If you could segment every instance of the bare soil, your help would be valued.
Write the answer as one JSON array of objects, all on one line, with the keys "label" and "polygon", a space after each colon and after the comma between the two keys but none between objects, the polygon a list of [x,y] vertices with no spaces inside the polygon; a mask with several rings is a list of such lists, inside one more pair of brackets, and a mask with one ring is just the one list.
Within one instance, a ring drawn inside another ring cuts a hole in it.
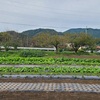
[{"label": "bare soil", "polygon": [[[76,92],[9,92],[5,91],[7,92],[0,92],[0,100],[100,100],[100,93],[92,93]],[[93,84],[100,84],[100,80],[87,80],[71,79],[47,79],[37,78],[39,79],[35,78],[37,79],[0,79],[0,82],[26,82],[35,83],[42,82],[51,83],[51,82],[55,83],[59,83],[63,82],[62,83],[66,82],[66,83],[70,82],[68,83],[78,83]]]},{"label": "bare soil", "polygon": [[47,78],[49,79],[41,78],[23,78],[25,79],[18,78],[14,79],[10,78],[5,79],[7,78],[3,79],[0,79],[0,82],[16,82],[29,83],[36,83],[40,82],[41,84],[41,82],[48,83],[79,83],[92,84],[100,84],[100,80],[91,80],[77,79],[57,79]]},{"label": "bare soil", "polygon": [[1,92],[0,95],[0,100],[100,100],[100,94],[92,93],[78,93],[74,92],[76,93],[64,92]]},{"label": "bare soil", "polygon": [[90,59],[100,59],[100,55],[71,55],[67,57],[72,58],[77,58]]},{"label": "bare soil", "polygon": [[[100,55],[66,55],[68,54],[64,55],[63,56],[63,57],[72,58],[76,58],[89,59],[100,59]],[[62,57],[62,56],[55,56],[55,58],[57,58]]]}]

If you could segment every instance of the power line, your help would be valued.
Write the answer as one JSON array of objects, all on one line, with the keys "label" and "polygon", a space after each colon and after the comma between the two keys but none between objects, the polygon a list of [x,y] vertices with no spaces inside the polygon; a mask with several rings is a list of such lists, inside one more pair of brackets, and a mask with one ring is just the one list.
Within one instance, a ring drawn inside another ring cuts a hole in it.
[{"label": "power line", "polygon": [[[18,23],[14,23],[6,22],[0,22],[0,23],[7,24],[17,25],[26,26],[34,26],[39,27],[39,25],[31,24]],[[70,28],[68,27],[62,27],[50,26],[42,26],[40,27],[44,27],[57,28]]]}]

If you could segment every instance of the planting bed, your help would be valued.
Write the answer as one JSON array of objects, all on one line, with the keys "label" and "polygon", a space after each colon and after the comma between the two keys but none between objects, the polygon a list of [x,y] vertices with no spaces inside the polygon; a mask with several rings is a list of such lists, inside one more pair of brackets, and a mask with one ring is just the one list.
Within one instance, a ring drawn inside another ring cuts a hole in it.
[{"label": "planting bed", "polygon": [[0,64],[39,64],[37,65],[45,64],[49,65],[56,64],[60,64],[61,65],[62,64],[71,65],[75,64],[73,65],[100,65],[100,60],[98,59],[85,59],[71,58],[62,58],[64,57],[60,58],[53,58],[39,57],[26,57],[28,58],[20,57],[0,57]]},{"label": "planting bed", "polygon": [[1,76],[6,74],[11,75],[16,74],[14,75],[19,75],[17,74],[22,75],[83,75],[81,76],[87,75],[100,76],[100,67],[70,67],[66,66],[58,67],[54,67],[48,66],[50,67],[45,67],[41,66],[43,67],[0,67],[0,72]]},{"label": "planting bed", "polygon": [[[51,92],[42,92],[44,91],[40,92],[10,92],[4,91],[6,92],[0,92],[0,100],[56,100],[54,99],[59,100],[86,100],[84,99],[89,100],[100,100],[100,93],[93,93],[77,92],[63,92],[59,91]],[[75,83],[90,84],[100,84],[100,80],[84,80],[68,79],[45,79],[41,78],[39,79],[35,78],[33,79],[0,79],[0,82],[14,82],[19,83],[17,82],[26,83],[43,83],[41,82],[48,83]]]}]

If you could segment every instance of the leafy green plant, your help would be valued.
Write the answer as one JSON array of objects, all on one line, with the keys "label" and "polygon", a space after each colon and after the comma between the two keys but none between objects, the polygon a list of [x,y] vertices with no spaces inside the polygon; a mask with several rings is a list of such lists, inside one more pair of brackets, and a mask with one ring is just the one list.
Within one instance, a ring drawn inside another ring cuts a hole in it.
[{"label": "leafy green plant", "polygon": [[3,74],[39,74],[40,75],[41,74],[52,75],[50,74],[54,75],[52,74],[57,75],[63,75],[61,74],[68,75],[68,74],[75,75],[83,75],[81,76],[88,75],[100,75],[100,68],[98,67],[78,67],[80,68],[74,67],[65,67],[67,66],[59,67],[50,67],[46,66],[48,67],[16,67],[18,68],[12,67],[0,67],[0,73]]},{"label": "leafy green plant", "polygon": [[100,64],[100,60],[98,59],[85,59],[71,58],[51,58],[41,57],[43,58],[39,57],[25,57],[27,58],[23,57],[0,57],[0,64],[34,64],[41,65],[45,64],[50,65],[59,65],[57,64],[62,65],[85,65],[92,66],[90,65],[97,66],[95,65],[99,66]]},{"label": "leafy green plant", "polygon": [[31,51],[33,50],[26,51],[28,50],[24,51],[26,50],[22,51],[20,54],[20,57],[42,57],[46,54],[42,51],[38,50],[35,50]]}]

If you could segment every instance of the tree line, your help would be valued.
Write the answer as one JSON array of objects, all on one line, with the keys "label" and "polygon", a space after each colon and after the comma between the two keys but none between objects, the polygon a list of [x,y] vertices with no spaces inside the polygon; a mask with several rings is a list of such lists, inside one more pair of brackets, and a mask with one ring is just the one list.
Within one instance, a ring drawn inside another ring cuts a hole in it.
[{"label": "tree line", "polygon": [[97,45],[100,45],[100,38],[96,38],[88,34],[84,33],[71,34],[70,32],[70,34],[66,33],[68,34],[59,35],[56,33],[51,35],[50,33],[46,33],[36,34],[35,36],[31,37],[27,35],[24,35],[20,33],[18,33],[14,31],[9,31],[5,32],[0,32],[0,46],[4,46],[5,50],[8,51],[10,46],[14,47],[14,49],[17,49],[18,45],[20,48],[20,46],[25,47],[55,47],[56,49],[56,53],[60,51],[58,50],[64,50],[69,48],[77,53],[80,47],[83,47],[89,50],[91,50],[92,53],[94,49],[95,50]]}]

